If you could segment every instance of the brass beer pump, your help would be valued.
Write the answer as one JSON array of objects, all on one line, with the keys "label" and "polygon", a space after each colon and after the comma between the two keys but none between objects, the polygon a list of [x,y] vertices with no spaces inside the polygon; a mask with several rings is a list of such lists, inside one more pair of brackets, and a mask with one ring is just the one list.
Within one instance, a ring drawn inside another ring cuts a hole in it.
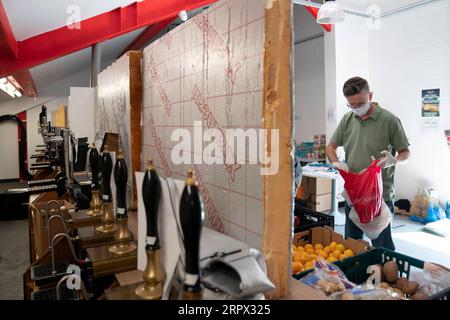
[{"label": "brass beer pump", "polygon": [[98,216],[102,214],[100,209],[101,209],[100,191],[99,188],[98,173],[99,175],[100,157],[98,151],[94,143],[93,142],[89,155],[89,162],[91,170],[92,178],[92,198],[90,204],[90,209],[87,213],[87,215],[92,216]]},{"label": "brass beer pump", "polygon": [[102,154],[101,161],[102,185],[102,198],[103,212],[101,222],[103,223],[95,229],[100,233],[111,233],[116,231],[117,227],[114,223],[114,218],[112,198],[112,193],[110,184],[112,171],[112,159],[107,148],[107,145],[105,145],[104,150]]},{"label": "brass beer pump", "polygon": [[145,210],[147,223],[146,242],[146,248],[147,264],[143,274],[144,282],[135,289],[135,293],[140,299],[151,300],[161,299],[163,293],[165,278],[165,273],[161,264],[160,253],[160,247],[158,227],[158,210],[162,191],[161,187],[161,183],[157,173],[153,165],[152,159],[149,159],[145,175],[142,186],[142,194]]},{"label": "brass beer pump", "polygon": [[197,186],[194,182],[193,175],[193,171],[189,170],[185,186],[180,201],[180,219],[185,250],[185,276],[183,288],[182,299],[187,300],[197,300],[202,299],[202,291],[200,271],[200,265],[199,256],[201,232],[204,219],[204,206]]},{"label": "brass beer pump", "polygon": [[116,187],[116,200],[117,204],[116,215],[116,220],[117,230],[115,236],[117,243],[108,249],[112,254],[121,255],[128,254],[136,251],[136,244],[130,242],[131,234],[128,228],[128,218],[126,200],[126,190],[128,178],[128,171],[124,156],[123,151],[119,150],[114,170],[114,176]]}]

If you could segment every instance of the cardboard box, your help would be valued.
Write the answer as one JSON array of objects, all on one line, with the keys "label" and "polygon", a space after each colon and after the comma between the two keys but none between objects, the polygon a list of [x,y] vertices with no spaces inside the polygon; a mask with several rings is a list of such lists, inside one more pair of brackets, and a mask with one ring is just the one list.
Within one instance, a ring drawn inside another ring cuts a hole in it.
[{"label": "cardboard box", "polygon": [[308,203],[311,209],[318,212],[322,212],[331,210],[331,206],[332,194],[330,193],[331,194],[317,195],[312,195]]},{"label": "cardboard box", "polygon": [[363,240],[346,239],[340,234],[335,232],[332,228],[328,227],[317,227],[310,230],[297,233],[294,234],[293,245],[299,246],[300,245],[304,245],[309,243],[313,245],[320,243],[325,246],[329,245],[332,241],[343,244],[347,249],[351,249],[355,254],[366,252],[369,248],[369,244]]},{"label": "cardboard box", "polygon": [[303,191],[301,200],[308,200],[311,195],[317,196],[327,194],[331,194],[332,190],[332,182],[330,179],[322,178],[315,178],[303,176],[301,186]]}]

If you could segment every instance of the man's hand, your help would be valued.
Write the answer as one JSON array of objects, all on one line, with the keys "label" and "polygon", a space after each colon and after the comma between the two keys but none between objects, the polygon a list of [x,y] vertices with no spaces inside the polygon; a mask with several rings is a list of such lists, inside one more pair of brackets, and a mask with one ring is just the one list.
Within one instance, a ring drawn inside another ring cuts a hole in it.
[{"label": "man's hand", "polygon": [[342,162],[333,162],[332,165],[333,168],[338,169],[344,171],[348,173],[349,171],[347,164]]},{"label": "man's hand", "polygon": [[380,153],[384,155],[384,156],[378,163],[377,165],[383,169],[394,166],[396,165],[398,160],[388,151],[385,150]]}]

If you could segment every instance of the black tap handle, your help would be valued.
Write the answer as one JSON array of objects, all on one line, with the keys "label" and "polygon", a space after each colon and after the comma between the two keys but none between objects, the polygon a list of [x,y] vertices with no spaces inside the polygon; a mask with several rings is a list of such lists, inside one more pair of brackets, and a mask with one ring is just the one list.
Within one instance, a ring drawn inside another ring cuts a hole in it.
[{"label": "black tap handle", "polygon": [[118,153],[117,159],[115,164],[114,173],[114,178],[116,186],[117,213],[118,217],[122,217],[123,218],[127,217],[126,202],[126,191],[128,179],[128,171],[126,163],[124,157],[123,152],[120,150]]},{"label": "black tap handle", "polygon": [[112,202],[111,178],[112,168],[112,159],[106,145],[105,148],[102,154],[101,161],[102,183],[102,198],[104,202]]},{"label": "black tap handle", "polygon": [[151,158],[148,163],[147,170],[145,174],[142,186],[142,195],[146,213],[147,227],[147,233],[146,250],[156,250],[160,248],[158,228],[158,212],[161,195],[162,191],[161,187],[161,183],[157,173],[153,166]]},{"label": "black tap handle", "polygon": [[180,200],[180,220],[184,239],[185,253],[185,267],[186,277],[184,286],[185,290],[193,292],[200,291],[200,267],[199,256],[201,232],[203,223],[204,211],[203,203],[197,186],[194,184],[192,176],[193,174],[191,170],[188,173],[188,178]]},{"label": "black tap handle", "polygon": [[93,187],[94,189],[98,189],[99,185],[98,177],[100,169],[100,156],[96,147],[95,144],[93,144],[90,151],[89,156],[89,162],[91,170],[92,176],[92,181]]}]

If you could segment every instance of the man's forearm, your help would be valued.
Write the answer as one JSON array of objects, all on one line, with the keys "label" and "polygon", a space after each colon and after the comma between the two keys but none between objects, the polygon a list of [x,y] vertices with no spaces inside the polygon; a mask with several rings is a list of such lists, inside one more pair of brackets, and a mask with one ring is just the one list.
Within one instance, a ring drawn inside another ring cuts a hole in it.
[{"label": "man's forearm", "polygon": [[410,156],[410,151],[408,150],[403,150],[399,152],[398,153],[396,157],[398,163],[401,162],[408,160]]},{"label": "man's forearm", "polygon": [[328,158],[331,163],[338,162],[339,162],[339,160],[336,152],[336,148],[333,144],[329,144],[327,147],[326,151],[327,155]]}]

